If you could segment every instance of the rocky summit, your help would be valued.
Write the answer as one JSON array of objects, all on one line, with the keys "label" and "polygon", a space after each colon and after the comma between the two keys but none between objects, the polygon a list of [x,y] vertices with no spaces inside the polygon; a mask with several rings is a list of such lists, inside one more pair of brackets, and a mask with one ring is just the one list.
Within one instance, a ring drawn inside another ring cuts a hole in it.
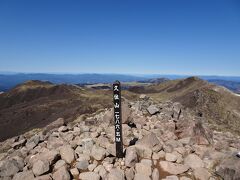
[{"label": "rocky summit", "polygon": [[62,118],[59,119],[37,132],[31,131],[26,134],[11,138],[1,143],[0,166],[0,180],[6,180],[10,179],[19,180],[68,180],[72,179],[93,180],[151,180],[156,180],[160,179],[169,180],[188,180],[192,179],[201,180],[216,180],[220,179],[231,180],[235,180],[240,179],[240,158],[236,156],[240,148],[240,137],[229,133],[216,131],[209,128],[203,117],[198,116],[189,109],[184,108],[180,103],[168,101],[156,103],[150,98],[145,95],[141,95],[139,99],[135,101],[127,101],[125,98],[123,112],[124,124],[122,125],[123,131],[124,158],[116,158],[113,118],[112,113],[112,109],[106,109],[85,119],[77,120],[66,124]]}]

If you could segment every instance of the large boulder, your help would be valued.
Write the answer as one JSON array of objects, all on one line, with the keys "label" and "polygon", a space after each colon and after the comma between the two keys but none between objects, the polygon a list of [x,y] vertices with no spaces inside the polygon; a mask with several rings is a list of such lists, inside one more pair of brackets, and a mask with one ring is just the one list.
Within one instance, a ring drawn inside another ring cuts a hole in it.
[{"label": "large boulder", "polygon": [[34,179],[34,175],[32,171],[22,171],[24,172],[20,172],[16,174],[13,176],[13,180],[33,180]]},{"label": "large boulder", "polygon": [[139,145],[143,145],[149,148],[153,148],[155,146],[160,144],[160,142],[157,137],[155,133],[151,133],[149,134],[144,136],[141,140],[137,141],[137,143],[135,144]]},{"label": "large boulder", "polygon": [[43,129],[43,134],[45,134],[51,130],[58,128],[64,125],[65,123],[63,118],[58,118],[58,119],[54,121],[48,125]]},{"label": "large boulder", "polygon": [[100,177],[97,173],[93,172],[82,172],[84,173],[80,173],[79,178],[82,180],[100,180]]},{"label": "large boulder", "polygon": [[52,177],[53,177],[54,180],[70,180],[71,178],[69,172],[68,172],[66,167],[64,166],[60,168],[55,172],[54,172]]},{"label": "large boulder", "polygon": [[0,178],[2,175],[2,177],[15,175],[20,169],[19,170],[18,163],[14,160],[7,160],[3,161],[0,161]]},{"label": "large boulder", "polygon": [[43,161],[39,160],[33,164],[33,168],[32,169],[33,173],[37,176],[41,175],[49,171],[50,167],[49,168],[49,163],[47,161]]},{"label": "large boulder", "polygon": [[191,137],[191,143],[195,144],[204,145],[213,144],[213,134],[206,124],[204,124],[203,119],[195,119],[189,118],[187,119],[182,119],[178,121],[176,125],[177,127],[176,134],[177,132],[179,139],[184,138]]},{"label": "large boulder", "polygon": [[123,170],[122,170],[115,168],[113,170],[112,168],[107,176],[107,180],[124,180],[125,178],[124,179],[124,174]]},{"label": "large boulder", "polygon": [[224,180],[236,180],[240,179],[240,170],[239,172],[240,166],[240,158],[234,155],[224,158],[216,168],[216,173],[221,176]]},{"label": "large boulder", "polygon": [[147,108],[147,112],[148,111],[150,115],[153,115],[159,112],[160,111],[158,107],[155,105],[151,105]]},{"label": "large boulder", "polygon": [[132,167],[138,162],[138,158],[137,153],[135,147],[131,147],[131,146],[126,149],[125,161],[125,165],[128,167]]},{"label": "large boulder", "polygon": [[151,167],[152,166],[146,163],[136,163],[135,167],[136,173],[140,174],[144,174],[142,175],[150,177],[152,173]]},{"label": "large boulder", "polygon": [[70,164],[74,161],[75,157],[75,153],[71,146],[69,145],[65,146],[63,146],[60,150],[60,154],[62,159],[64,160],[69,164]]},{"label": "large boulder", "polygon": [[184,160],[184,164],[189,166],[193,169],[200,168],[204,167],[204,163],[201,159],[200,157],[199,157],[195,154],[189,154]]},{"label": "large boulder", "polygon": [[211,174],[207,169],[203,168],[196,168],[194,171],[194,175],[196,179],[201,180],[209,180],[209,179],[211,176]]},{"label": "large boulder", "polygon": [[161,169],[162,167],[162,170],[169,173],[170,174],[176,175],[181,174],[187,171],[189,170],[187,169],[191,168],[187,165],[184,165],[170,162],[166,161],[160,161],[160,164],[159,162]]},{"label": "large boulder", "polygon": [[104,148],[94,145],[91,152],[91,155],[94,159],[99,160],[103,160],[103,158],[104,158],[106,154],[106,150]]}]

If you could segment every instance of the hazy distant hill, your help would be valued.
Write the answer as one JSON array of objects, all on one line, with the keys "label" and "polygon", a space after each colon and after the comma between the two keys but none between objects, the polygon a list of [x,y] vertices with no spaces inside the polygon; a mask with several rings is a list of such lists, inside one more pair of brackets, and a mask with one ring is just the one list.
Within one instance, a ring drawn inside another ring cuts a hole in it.
[{"label": "hazy distant hill", "polygon": [[[49,81],[53,83],[60,84],[64,83],[71,84],[86,84],[107,83],[111,83],[117,80],[124,82],[129,82],[152,83],[161,83],[170,79],[172,80],[177,79],[186,78],[190,76],[172,75],[135,75],[113,74],[48,74],[40,73],[36,74],[12,73],[7,74],[0,74],[0,91],[6,91],[14,87],[18,84],[20,84],[26,81],[31,80]],[[233,91],[233,92],[240,93],[240,77],[236,77],[214,76],[198,76],[202,79],[206,80],[215,84],[223,86]]]},{"label": "hazy distant hill", "polygon": [[209,81],[209,82],[214,83],[214,84],[223,86],[227,88],[236,93],[240,94],[240,82],[231,81],[223,80],[216,79],[212,79],[210,80]]},{"label": "hazy distant hill", "polygon": [[18,84],[22,83],[26,81],[31,80],[49,81],[53,83],[60,84],[65,83],[72,84],[87,83],[91,84],[92,83],[111,83],[117,80],[124,82],[131,81],[136,81],[148,79],[145,77],[141,77],[129,75],[115,74],[63,74],[26,74],[20,73],[22,74],[0,74],[0,91],[5,91],[11,88],[12,88]]}]

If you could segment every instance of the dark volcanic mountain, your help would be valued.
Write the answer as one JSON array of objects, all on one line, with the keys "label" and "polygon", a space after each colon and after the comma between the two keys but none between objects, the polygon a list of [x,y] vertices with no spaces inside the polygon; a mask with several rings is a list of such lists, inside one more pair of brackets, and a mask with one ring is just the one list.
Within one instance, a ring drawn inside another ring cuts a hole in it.
[{"label": "dark volcanic mountain", "polygon": [[99,109],[110,106],[111,102],[111,96],[109,92],[101,90],[96,91],[92,89],[86,90],[78,86],[62,84],[63,85],[56,85],[48,82],[36,81],[29,81],[17,86],[9,91],[0,95],[0,141],[5,139],[22,133],[28,130],[35,128],[43,127],[60,117],[62,117],[67,121],[73,120],[73,119],[82,114],[95,112]]}]

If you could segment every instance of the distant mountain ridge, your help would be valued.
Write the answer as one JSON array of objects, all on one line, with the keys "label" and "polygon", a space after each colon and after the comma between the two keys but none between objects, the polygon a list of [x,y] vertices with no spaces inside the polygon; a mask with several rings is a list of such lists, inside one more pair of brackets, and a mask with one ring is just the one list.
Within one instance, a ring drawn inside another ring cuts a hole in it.
[{"label": "distant mountain ridge", "polygon": [[[171,80],[185,78],[190,77],[185,75],[137,75],[115,74],[99,74],[95,73],[89,74],[91,73],[81,74],[56,74],[34,73],[7,73],[1,74],[0,72],[0,93],[1,91],[5,92],[14,87],[18,84],[20,84],[26,81],[33,80],[48,81],[52,83],[59,84],[64,84],[62,83],[71,84],[86,84],[107,83],[111,83],[117,80],[124,82],[134,82],[157,83],[161,83],[167,80]],[[197,76],[202,79],[206,80],[215,84],[223,86],[227,88],[236,93],[240,93],[240,77],[216,76]]]}]

